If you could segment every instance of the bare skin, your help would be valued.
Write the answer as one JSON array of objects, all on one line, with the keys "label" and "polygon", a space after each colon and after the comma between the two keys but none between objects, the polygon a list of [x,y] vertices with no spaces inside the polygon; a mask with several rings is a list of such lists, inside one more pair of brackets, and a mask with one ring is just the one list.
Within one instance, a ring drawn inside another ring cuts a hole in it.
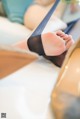
[{"label": "bare skin", "polygon": [[[47,32],[49,33],[43,34],[41,35],[42,39],[42,42],[45,53],[47,56],[56,56],[61,54],[65,51],[69,49],[73,44],[74,42],[71,35],[68,35],[61,31],[58,31],[53,33],[51,32]],[[20,47],[18,48],[29,50],[27,45],[26,40],[23,41],[15,45],[15,47]]]},{"label": "bare skin", "polygon": [[68,35],[61,31],[58,31],[53,33],[49,32],[51,33],[42,34],[42,42],[45,53],[47,56],[56,56],[61,54],[67,50],[72,46],[74,42],[72,38],[72,36]]},{"label": "bare skin", "polygon": [[[32,30],[37,27],[46,15],[52,6],[54,4],[55,0],[36,0],[36,3],[38,4],[34,4],[29,7],[26,11],[24,17],[24,25],[28,28]],[[61,2],[55,11],[53,16],[52,14],[51,20],[54,22],[55,21],[54,18],[55,16],[59,18],[61,17],[65,8],[65,4],[62,3]]]},{"label": "bare skin", "polygon": [[46,6],[50,4],[55,2],[55,0],[35,0],[36,3],[43,6]]},{"label": "bare skin", "polygon": [[77,4],[73,3],[72,2],[70,9],[71,7],[71,13],[75,13],[77,10]]}]

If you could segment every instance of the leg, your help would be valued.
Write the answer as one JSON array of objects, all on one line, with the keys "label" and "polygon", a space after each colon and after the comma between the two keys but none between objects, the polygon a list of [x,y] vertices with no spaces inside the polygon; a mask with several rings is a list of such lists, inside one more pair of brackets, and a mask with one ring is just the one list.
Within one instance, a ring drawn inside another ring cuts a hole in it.
[{"label": "leg", "polygon": [[39,5],[35,4],[35,5],[30,6],[28,10],[26,12],[24,18],[24,22],[25,26],[32,30],[33,29],[38,26],[39,22],[40,23],[47,13],[46,9],[43,7]]},{"label": "leg", "polygon": [[[37,27],[46,15],[52,6],[54,4],[51,4],[47,6],[42,6],[38,4],[33,4],[35,5],[30,6],[26,12],[24,16],[24,25],[28,28],[32,30]],[[60,5],[54,13],[54,15],[53,14],[51,18],[54,22],[56,19],[56,18],[55,15],[56,16],[60,17],[62,13],[63,9],[61,8],[64,8]]]},{"label": "leg", "polygon": [[23,49],[28,50],[28,46],[27,45],[26,40],[22,40],[24,41],[21,41],[11,46],[14,46],[15,48],[19,48]]}]

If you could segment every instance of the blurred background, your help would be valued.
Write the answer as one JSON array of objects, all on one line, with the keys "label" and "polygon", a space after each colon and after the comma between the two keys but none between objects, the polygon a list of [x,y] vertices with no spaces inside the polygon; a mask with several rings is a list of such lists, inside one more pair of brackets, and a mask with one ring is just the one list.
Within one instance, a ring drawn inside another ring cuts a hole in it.
[{"label": "blurred background", "polygon": [[[22,0],[16,0],[16,2],[13,0],[0,0],[0,44],[6,44],[10,45],[15,44],[18,42],[25,40],[27,40],[27,39],[32,32],[35,28],[41,21],[45,16],[50,9],[53,4],[54,4],[55,0]],[[58,6],[53,15],[54,18],[54,15],[59,19],[66,24],[68,24],[75,20],[79,19],[80,17],[80,0],[61,0]],[[71,34],[73,36],[74,40],[77,40],[80,36],[80,20],[78,20],[73,26],[70,32],[68,33]],[[55,27],[55,19],[53,18],[52,17],[51,22],[53,25],[53,31],[56,31]],[[62,29],[64,31],[65,27],[64,29],[63,25],[56,29]],[[59,22],[57,21],[56,21],[57,24]]]}]

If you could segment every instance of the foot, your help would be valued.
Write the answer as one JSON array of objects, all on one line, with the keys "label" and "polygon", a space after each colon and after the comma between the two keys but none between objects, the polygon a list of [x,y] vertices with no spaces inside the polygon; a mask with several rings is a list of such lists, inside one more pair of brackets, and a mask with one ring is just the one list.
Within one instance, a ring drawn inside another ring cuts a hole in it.
[{"label": "foot", "polygon": [[55,56],[60,55],[68,49],[69,49],[72,44],[74,43],[72,37],[69,35],[68,35],[61,31],[58,31],[54,33],[49,32],[51,33],[42,34],[41,38],[42,36],[42,42],[45,54],[48,56]]},{"label": "foot", "polygon": [[57,31],[56,34],[62,38],[65,42],[66,47],[67,51],[74,43],[74,41],[71,35],[68,35],[61,31]]}]

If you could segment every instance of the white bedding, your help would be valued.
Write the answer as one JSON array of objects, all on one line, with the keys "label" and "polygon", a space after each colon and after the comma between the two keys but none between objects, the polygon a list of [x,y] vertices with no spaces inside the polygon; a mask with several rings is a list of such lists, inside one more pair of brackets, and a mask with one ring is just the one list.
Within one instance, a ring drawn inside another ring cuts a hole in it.
[{"label": "white bedding", "polygon": [[54,65],[48,61],[43,59],[42,57],[33,63],[21,69],[5,78],[1,80],[0,81],[0,115],[2,112],[7,114],[7,119],[53,119],[52,113],[51,113],[49,105],[50,101],[51,92],[53,88],[57,78],[59,72],[59,68],[58,68]]}]

